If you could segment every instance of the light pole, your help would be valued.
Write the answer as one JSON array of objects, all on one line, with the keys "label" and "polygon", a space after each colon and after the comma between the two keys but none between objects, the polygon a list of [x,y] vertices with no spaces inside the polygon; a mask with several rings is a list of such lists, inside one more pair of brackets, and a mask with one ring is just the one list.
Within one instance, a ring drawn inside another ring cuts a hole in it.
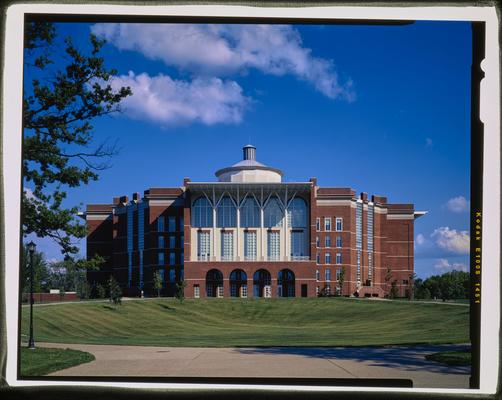
[{"label": "light pole", "polygon": [[30,260],[30,319],[29,334],[29,338],[28,349],[35,349],[33,334],[33,310],[34,298],[33,294],[34,284],[34,274],[33,255],[35,251],[36,247],[35,243],[31,241],[27,246],[29,252]]}]

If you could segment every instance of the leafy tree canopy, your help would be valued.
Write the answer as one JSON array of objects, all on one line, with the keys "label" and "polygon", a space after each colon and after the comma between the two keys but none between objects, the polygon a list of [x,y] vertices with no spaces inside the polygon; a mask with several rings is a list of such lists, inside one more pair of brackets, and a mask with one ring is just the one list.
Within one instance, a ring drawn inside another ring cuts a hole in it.
[{"label": "leafy tree canopy", "polygon": [[117,152],[116,145],[107,145],[106,141],[94,145],[92,119],[118,111],[121,100],[132,94],[128,86],[113,91],[110,81],[117,71],[106,69],[102,58],[99,53],[105,42],[90,34],[90,54],[85,54],[73,44],[71,38],[65,38],[61,51],[56,42],[57,32],[54,24],[42,22],[31,22],[26,24],[25,41],[25,68],[30,79],[25,79],[23,107],[24,140],[23,147],[23,173],[25,181],[33,190],[23,192],[22,204],[23,214],[23,235],[34,233],[39,237],[51,237],[60,247],[62,253],[70,256],[79,252],[73,238],[83,238],[86,234],[86,227],[77,217],[78,207],[65,208],[63,202],[67,195],[66,190],[97,180],[99,171],[110,166],[102,160],[107,160]]}]

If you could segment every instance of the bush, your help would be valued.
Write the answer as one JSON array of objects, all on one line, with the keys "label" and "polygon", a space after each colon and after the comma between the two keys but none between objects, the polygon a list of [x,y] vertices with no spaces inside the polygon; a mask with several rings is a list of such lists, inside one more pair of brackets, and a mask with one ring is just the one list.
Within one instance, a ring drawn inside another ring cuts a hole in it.
[{"label": "bush", "polygon": [[103,299],[101,298],[106,298],[106,289],[103,285],[99,284],[97,284],[95,290],[96,294],[96,298]]},{"label": "bush", "polygon": [[121,305],[122,291],[118,283],[113,277],[114,276],[110,276],[109,280],[109,284],[110,302],[111,302],[116,305]]}]

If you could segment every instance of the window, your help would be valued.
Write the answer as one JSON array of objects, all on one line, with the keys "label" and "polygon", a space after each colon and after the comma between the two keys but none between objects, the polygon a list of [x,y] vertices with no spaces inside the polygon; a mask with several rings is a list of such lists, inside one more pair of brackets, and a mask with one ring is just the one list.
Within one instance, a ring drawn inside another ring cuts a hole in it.
[{"label": "window", "polygon": [[328,234],[325,238],[325,247],[329,247],[327,248],[331,247],[331,238]]},{"label": "window", "polygon": [[269,198],[269,200],[264,210],[264,227],[270,228],[275,227],[282,227],[283,216],[284,217],[282,208],[280,205],[279,200],[275,197]]},{"label": "window", "polygon": [[336,246],[337,248],[341,248],[342,246],[342,238],[341,236],[337,236],[336,239]]},{"label": "window", "polygon": [[336,253],[336,264],[342,264],[342,254],[340,253]]},{"label": "window", "polygon": [[199,284],[195,284],[194,287],[194,298],[200,298],[200,288]]},{"label": "window", "polygon": [[280,232],[276,231],[268,231],[267,240],[267,250],[268,260],[272,261],[276,261],[279,260],[280,256]]},{"label": "window", "polygon": [[146,204],[142,202],[138,204],[138,250],[144,250],[144,204]]},{"label": "window", "polygon": [[409,281],[408,280],[404,280],[402,281],[403,285],[408,285]]},{"label": "window", "polygon": [[217,212],[217,227],[221,228],[232,227],[236,227],[237,223],[237,211],[235,206],[231,198],[227,196],[222,198],[217,207],[216,214]]},{"label": "window", "polygon": [[342,269],[337,269],[336,272],[336,280],[339,281],[342,274]]},{"label": "window", "polygon": [[372,271],[373,267],[372,258],[372,253],[368,253],[368,279],[371,280],[372,278]]},{"label": "window", "polygon": [[128,262],[128,287],[131,287],[132,283],[132,263],[133,241],[133,214],[134,210],[133,205],[128,205],[126,209],[127,215],[127,240]]},{"label": "window", "polygon": [[182,232],[184,232],[184,218],[183,216],[179,218],[180,228],[178,229]]},{"label": "window", "polygon": [[233,232],[231,231],[222,231],[221,234],[221,260],[224,261],[232,261],[233,259]]},{"label": "window", "polygon": [[163,216],[159,216],[157,220],[158,224],[157,228],[158,232],[163,232],[165,227],[165,220]]},{"label": "window", "polygon": [[327,217],[325,217],[324,220],[324,227],[325,231],[331,231],[331,218]]},{"label": "window", "polygon": [[320,279],[320,274],[319,270],[316,270],[316,281],[319,281]]},{"label": "window", "polygon": [[173,216],[169,216],[168,219],[168,231],[171,232],[175,232],[176,230],[176,218]]},{"label": "window", "polygon": [[320,253],[317,253],[316,256],[316,260],[317,264],[318,264],[322,263],[320,261]]},{"label": "window", "polygon": [[252,260],[250,261],[256,260],[257,252],[257,237],[256,232],[252,231],[254,232],[245,231],[244,234],[244,256],[245,260]]},{"label": "window", "polygon": [[374,204],[368,204],[367,223],[367,238],[368,260],[368,280],[372,281],[373,266],[372,253],[374,249],[373,247],[374,223],[373,224],[374,218]]},{"label": "window", "polygon": [[320,289],[318,285],[316,288],[316,296],[319,296],[320,294]]},{"label": "window", "polygon": [[358,201],[356,207],[356,249],[362,249],[362,210],[363,206],[362,202]]},{"label": "window", "polygon": [[361,279],[361,251],[359,250],[357,250],[357,262],[356,277],[357,283],[360,283]]},{"label": "window", "polygon": [[330,268],[326,268],[325,271],[325,279],[326,281],[330,281],[331,279],[331,272]]},{"label": "window", "polygon": [[175,235],[174,237],[173,235],[169,237],[169,247],[172,249],[176,247],[175,244]]},{"label": "window", "polygon": [[174,252],[170,252],[169,255],[169,265],[175,265],[175,254]]},{"label": "window", "polygon": [[308,226],[307,219],[308,219],[306,202],[301,198],[296,198],[292,199],[288,207],[287,215],[288,221],[288,226],[295,228],[305,228]]},{"label": "window", "polygon": [[241,297],[243,298],[247,298],[247,284],[243,284],[241,287]]},{"label": "window", "polygon": [[158,264],[160,265],[164,265],[164,252],[159,252],[158,255]]},{"label": "window", "polygon": [[192,208],[192,227],[213,227],[213,210],[212,206],[209,201],[206,197],[200,197],[194,201]]},{"label": "window", "polygon": [[343,218],[336,218],[336,231],[342,231],[343,229]]},{"label": "window", "polygon": [[160,249],[164,248],[165,243],[164,242],[164,236],[159,236],[158,239],[158,248]]},{"label": "window", "polygon": [[180,246],[182,250],[184,247],[184,235],[181,235],[180,240]]},{"label": "window", "polygon": [[261,226],[260,209],[254,197],[247,197],[242,206],[240,212],[240,226],[244,228],[259,227]]},{"label": "window", "polygon": [[326,253],[325,256],[325,264],[331,264],[331,255],[330,253]]},{"label": "window", "polygon": [[318,235],[316,238],[316,247],[320,247],[320,239]]},{"label": "window", "polygon": [[319,231],[320,231],[320,218],[316,218],[316,230]]},{"label": "window", "polygon": [[299,259],[303,258],[305,252],[304,233],[303,231],[295,230],[294,229],[291,233],[291,255],[292,259]]},{"label": "window", "polygon": [[197,250],[198,260],[201,261],[209,261],[210,257],[210,233],[208,232],[199,231],[197,234]]},{"label": "window", "polygon": [[162,287],[164,287],[165,283],[165,271],[163,268],[158,270],[159,271],[160,279],[162,283]]},{"label": "window", "polygon": [[169,271],[169,282],[174,283],[176,280],[176,272],[174,268],[170,268]]}]

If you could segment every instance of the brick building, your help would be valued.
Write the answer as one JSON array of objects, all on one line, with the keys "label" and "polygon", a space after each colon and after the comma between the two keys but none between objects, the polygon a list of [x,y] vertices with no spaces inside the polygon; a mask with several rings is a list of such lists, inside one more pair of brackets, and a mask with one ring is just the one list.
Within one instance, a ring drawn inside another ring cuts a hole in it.
[{"label": "brick building", "polygon": [[[283,171],[256,162],[256,148],[248,144],[243,149],[244,159],[233,166],[217,170],[215,182],[191,182],[187,177],[180,188],[150,188],[141,196],[136,192],[130,200],[127,196],[113,198],[113,204],[87,206],[84,216],[88,224],[87,256],[102,255],[107,261],[100,270],[88,272],[89,283],[104,283],[111,273],[116,278],[126,295],[153,294],[153,273],[159,270],[164,284],[163,295],[174,296],[177,281],[186,280],[185,297],[311,297],[321,294],[334,294],[384,297],[394,281],[400,296],[405,296],[414,267],[414,220],[425,213],[415,211],[413,204],[389,204],[386,197],[360,194],[349,188],[320,188],[315,177],[305,182],[282,182]],[[343,273],[343,288],[339,281]]]}]

